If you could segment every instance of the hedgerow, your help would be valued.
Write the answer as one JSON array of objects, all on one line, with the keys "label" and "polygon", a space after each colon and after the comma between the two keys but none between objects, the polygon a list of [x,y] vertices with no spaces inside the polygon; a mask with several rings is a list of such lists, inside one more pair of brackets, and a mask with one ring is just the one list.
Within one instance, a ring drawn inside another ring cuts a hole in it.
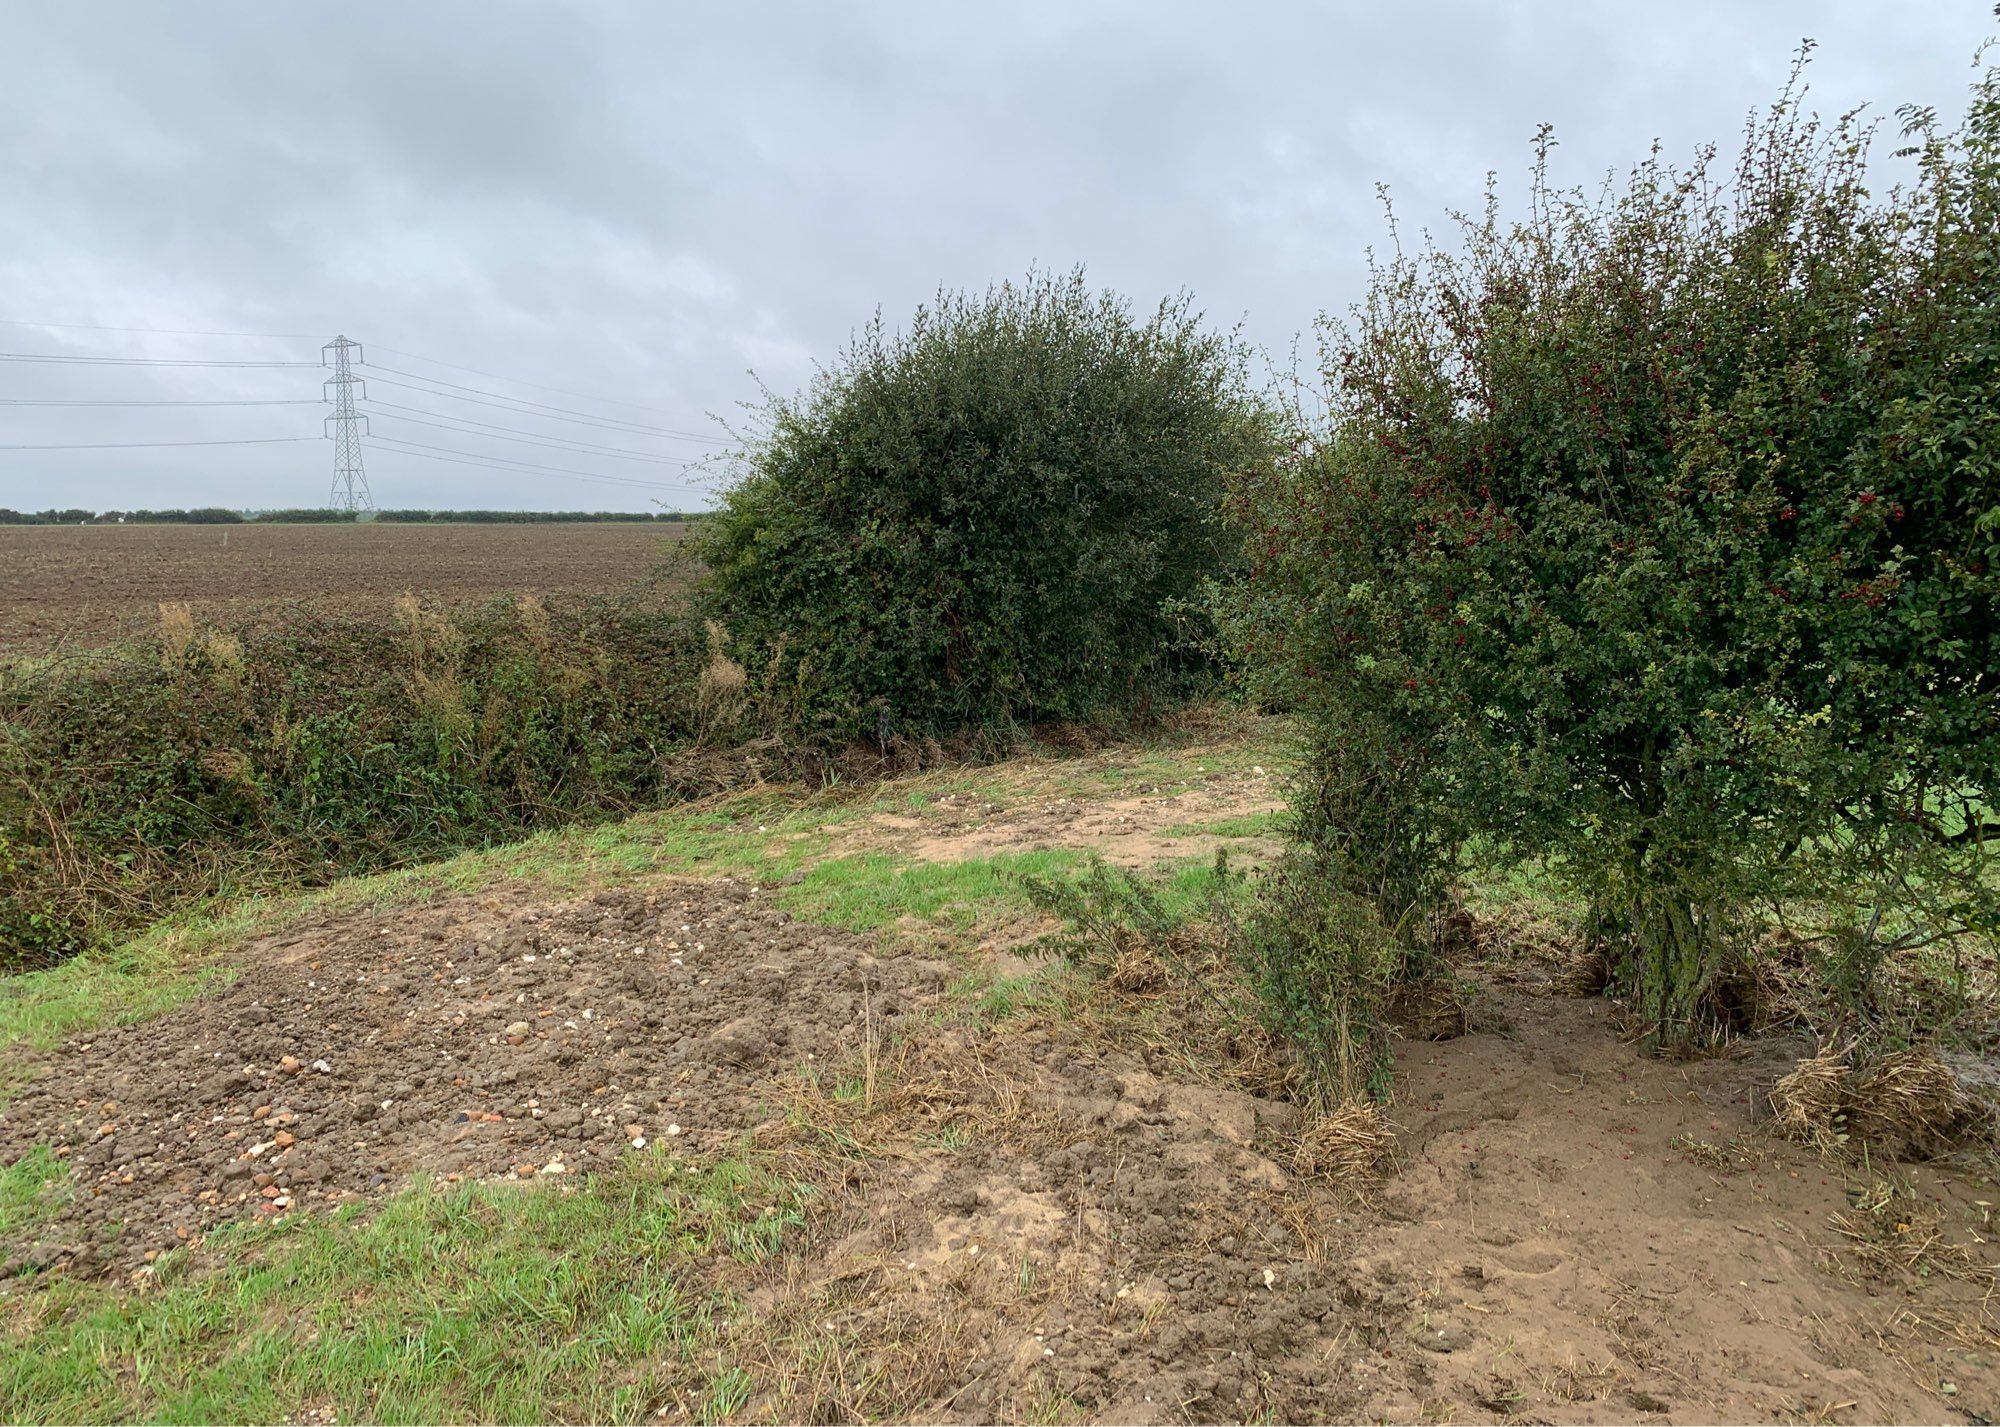
[{"label": "hedgerow", "polygon": [[1352,321],[1325,330],[1326,425],[1305,455],[1237,480],[1232,498],[1252,563],[1226,618],[1259,689],[1300,712],[1310,750],[1299,819],[1307,838],[1394,922],[1441,892],[1471,834],[1503,858],[1542,858],[1573,882],[1656,1044],[1680,1044],[1704,1032],[1710,990],[1769,908],[1803,897],[1846,906],[1875,928],[1911,917],[1991,925],[1982,856],[2000,756],[2000,626],[1995,603],[2000,517],[2000,86],[1989,72],[1957,132],[1906,113],[1920,177],[1883,194],[1866,185],[1870,132],[1851,120],[1818,124],[1790,91],[1752,134],[1733,175],[1648,161],[1604,199],[1556,190],[1538,160],[1526,221],[1503,223],[1496,202],[1462,229],[1459,247],[1391,258]]},{"label": "hedgerow", "polygon": [[668,762],[704,741],[741,737],[741,707],[719,722],[703,693],[717,654],[686,613],[609,600],[551,608],[527,598],[440,613],[405,598],[393,622],[299,613],[235,631],[198,627],[184,606],[166,606],[157,638],[58,661],[25,662],[0,671],[0,967],[42,965],[219,890],[283,887],[421,859],[565,821],[622,813],[675,797]]}]

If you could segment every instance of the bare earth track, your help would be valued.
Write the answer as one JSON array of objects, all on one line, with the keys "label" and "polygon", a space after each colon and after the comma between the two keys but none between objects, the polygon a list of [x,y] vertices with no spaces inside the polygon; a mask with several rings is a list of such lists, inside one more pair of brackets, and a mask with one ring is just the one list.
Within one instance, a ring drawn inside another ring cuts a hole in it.
[{"label": "bare earth track", "polygon": [[[1801,1048],[1776,1040],[1687,1065],[1645,1059],[1619,1040],[1602,999],[1569,999],[1533,975],[1469,973],[1478,989],[1470,1035],[1400,1046],[1395,1111],[1401,1160],[1365,1203],[1290,1166],[1297,1112],[1197,1045],[1158,1035],[1159,992],[1086,987],[1056,966],[1042,973],[1066,1008],[969,1017],[950,983],[995,951],[907,933],[879,942],[792,920],[752,881],[677,878],[561,903],[498,888],[407,910],[329,915],[242,948],[233,982],[159,1019],[80,1038],[40,1058],[35,1079],[0,1113],[0,1157],[53,1142],[79,1174],[75,1203],[12,1254],[16,1285],[49,1270],[144,1279],[150,1255],[226,1224],[381,1197],[413,1173],[563,1183],[630,1153],[766,1154],[824,1190],[816,1216],[765,1263],[691,1268],[743,1304],[724,1345],[759,1386],[738,1418],[966,1420],[1983,1420],[2000,1413],[2000,1345],[1984,1301],[1993,1281],[1980,1185],[1968,1172],[1920,1167],[1906,1185],[1958,1271],[1909,1274],[1848,1238],[1860,1179],[1770,1135],[1758,1095]],[[926,860],[1032,846],[1104,846],[1176,856],[1201,849],[1171,830],[1270,810],[1273,783],[1249,771],[1102,801],[1040,787],[1003,809],[950,800],[846,829],[848,842]]]},{"label": "bare earth track", "polygon": [[61,642],[74,648],[102,643],[154,627],[160,601],[188,601],[202,620],[234,621],[281,615],[304,604],[320,612],[386,617],[395,598],[411,590],[438,602],[470,601],[504,592],[592,595],[626,591],[647,576],[686,530],[681,523],[476,524],[0,526],[0,655],[40,652]]}]

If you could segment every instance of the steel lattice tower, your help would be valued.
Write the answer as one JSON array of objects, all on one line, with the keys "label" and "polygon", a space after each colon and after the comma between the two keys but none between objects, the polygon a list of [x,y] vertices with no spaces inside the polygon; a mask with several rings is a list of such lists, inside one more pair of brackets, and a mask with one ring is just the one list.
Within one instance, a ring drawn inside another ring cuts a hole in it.
[{"label": "steel lattice tower", "polygon": [[329,506],[338,510],[369,511],[374,509],[364,467],[361,439],[368,434],[367,419],[356,411],[356,387],[365,400],[365,383],[351,373],[350,362],[366,360],[361,345],[341,335],[323,347],[323,365],[330,365],[335,374],[322,385],[334,409],[324,422],[334,443],[334,470]]}]

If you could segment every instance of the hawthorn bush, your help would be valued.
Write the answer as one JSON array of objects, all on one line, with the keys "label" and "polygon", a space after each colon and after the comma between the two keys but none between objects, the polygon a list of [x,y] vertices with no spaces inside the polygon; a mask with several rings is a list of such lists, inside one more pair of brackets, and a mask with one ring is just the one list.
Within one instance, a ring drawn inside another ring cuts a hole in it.
[{"label": "hawthorn bush", "polygon": [[1796,85],[1751,132],[1739,165],[1721,177],[1706,154],[1683,172],[1650,160],[1601,200],[1551,187],[1543,135],[1527,221],[1503,224],[1492,201],[1453,253],[1432,249],[1382,265],[1355,320],[1323,331],[1327,427],[1283,465],[1238,479],[1230,500],[1252,564],[1223,616],[1259,689],[1301,712],[1312,758],[1301,796],[1302,831],[1394,919],[1438,896],[1469,833],[1502,857],[1541,857],[1574,882],[1654,1043],[1672,1046],[1702,1033],[1716,975],[1746,947],[1760,906],[1860,885],[1872,925],[1917,911],[1971,924],[1989,916],[1978,862],[2000,749],[1995,571],[2000,551],[2000,87],[1989,72],[1956,132],[1907,112],[1918,179],[1878,195],[1866,186],[1870,132],[1849,120],[1825,126],[1801,112]]},{"label": "hawthorn bush", "polygon": [[1219,515],[1225,476],[1266,459],[1270,423],[1247,388],[1244,353],[1232,336],[1204,331],[1185,297],[1168,301],[1142,322],[1115,296],[1090,292],[1080,273],[999,286],[978,295],[943,293],[897,334],[874,320],[800,398],[769,402],[767,436],[747,454],[747,473],[695,537],[708,570],[708,609],[731,631],[735,656],[792,703],[808,738],[917,739],[1038,721],[1100,718],[1172,696],[1206,674],[1210,658],[1200,588],[1231,564],[1235,544]]}]

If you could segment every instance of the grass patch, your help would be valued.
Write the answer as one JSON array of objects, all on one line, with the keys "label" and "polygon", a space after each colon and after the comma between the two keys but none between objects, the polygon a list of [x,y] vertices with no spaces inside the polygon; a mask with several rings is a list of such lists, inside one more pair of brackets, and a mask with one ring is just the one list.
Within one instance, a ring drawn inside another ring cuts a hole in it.
[{"label": "grass patch", "polygon": [[1203,836],[1230,839],[1275,836],[1282,830],[1285,813],[1278,808],[1204,822],[1192,822],[1167,828],[1164,835],[1171,838]]},{"label": "grass patch", "polygon": [[47,1146],[38,1146],[0,1170],[0,1244],[13,1242],[26,1237],[55,1215],[71,1193],[69,1170]]},{"label": "grass patch", "polygon": [[[283,1224],[215,1236],[209,1250],[227,1246],[229,1266],[202,1272],[181,1255],[162,1261],[148,1292],[58,1279],[11,1302],[0,1346],[0,1418],[10,1421],[280,1421],[312,1407],[331,1408],[342,1421],[637,1421],[665,1404],[707,1415],[742,1402],[749,1382],[721,1382],[707,1353],[727,1303],[692,1272],[689,1259],[713,1253],[752,1262],[777,1251],[787,1231],[802,1222],[806,1191],[738,1160],[697,1171],[656,1153],[578,1185],[412,1187],[371,1215],[297,1216]],[[11,1178],[0,1191],[5,1213],[17,1202]]]},{"label": "grass patch", "polygon": [[1063,983],[1067,968],[1059,961],[1026,974],[1000,975],[989,968],[979,968],[960,979],[949,988],[951,996],[969,1007],[978,1020],[988,1023],[1000,1022],[1025,1013],[1059,1010],[1066,1002],[1068,989]]},{"label": "grass patch", "polygon": [[884,853],[869,852],[825,860],[811,867],[796,885],[778,889],[777,903],[800,918],[855,931],[883,931],[910,917],[963,931],[996,914],[1032,910],[1020,879],[1030,875],[1059,875],[1083,864],[1084,855],[1065,849],[1048,849],[953,862],[906,862]]}]

